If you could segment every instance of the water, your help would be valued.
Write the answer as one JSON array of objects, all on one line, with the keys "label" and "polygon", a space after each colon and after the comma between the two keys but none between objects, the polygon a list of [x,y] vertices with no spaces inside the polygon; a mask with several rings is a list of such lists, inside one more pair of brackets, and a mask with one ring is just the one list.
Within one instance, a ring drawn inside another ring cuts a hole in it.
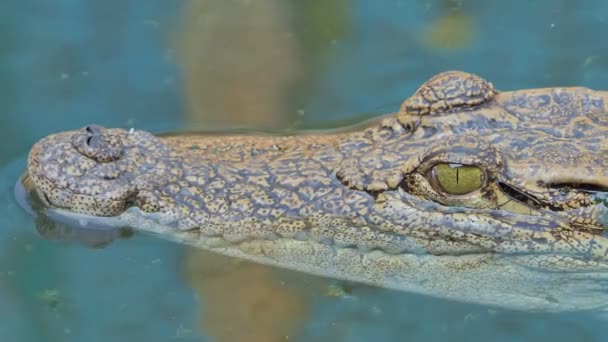
[{"label": "water", "polygon": [[114,241],[102,248],[42,238],[32,218],[16,206],[11,189],[24,167],[27,151],[37,139],[53,132],[77,128],[93,122],[109,126],[161,131],[244,127],[285,131],[308,127],[329,127],[393,110],[432,74],[449,69],[460,69],[480,74],[501,89],[564,85],[579,85],[608,89],[608,47],[602,34],[608,30],[608,5],[603,1],[419,1],[295,1],[165,1],[127,2],[21,1],[9,0],[0,3],[0,109],[0,275],[0,341],[242,341],[318,341],[469,340],[530,341],[539,339],[601,341],[605,331],[605,319],[589,313],[535,314],[510,311],[349,284],[238,262],[141,234]]}]

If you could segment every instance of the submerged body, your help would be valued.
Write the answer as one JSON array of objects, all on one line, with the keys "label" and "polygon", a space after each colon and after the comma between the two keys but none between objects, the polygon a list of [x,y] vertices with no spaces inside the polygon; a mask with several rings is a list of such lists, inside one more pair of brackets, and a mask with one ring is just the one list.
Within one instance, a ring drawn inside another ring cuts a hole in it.
[{"label": "submerged body", "polygon": [[608,219],[604,200],[608,187],[608,93],[581,88],[554,88],[499,92],[480,77],[460,72],[444,72],[427,81],[395,114],[378,119],[356,131],[288,136],[204,135],[154,136],[146,132],[88,126],[81,130],[52,135],[35,144],[30,154],[24,184],[37,192],[50,216],[75,222],[113,227],[129,226],[228,255],[306,272],[458,300],[528,310],[605,309],[608,305]]}]

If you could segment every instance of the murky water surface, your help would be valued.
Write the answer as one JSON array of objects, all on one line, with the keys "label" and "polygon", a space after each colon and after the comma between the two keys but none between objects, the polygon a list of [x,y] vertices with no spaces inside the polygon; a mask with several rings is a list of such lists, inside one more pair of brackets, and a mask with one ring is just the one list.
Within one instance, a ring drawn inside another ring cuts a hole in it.
[{"label": "murky water surface", "polygon": [[554,315],[521,313],[348,284],[236,261],[137,233],[113,241],[55,231],[37,231],[34,219],[18,207],[12,195],[13,185],[24,168],[27,151],[36,140],[53,132],[78,128],[90,123],[126,128],[134,127],[155,132],[239,128],[289,131],[305,128],[332,127],[392,111],[432,74],[449,69],[460,69],[482,75],[501,89],[564,85],[579,85],[608,89],[608,45],[603,34],[608,31],[608,4],[604,1],[484,1],[480,0],[378,1],[193,0],[167,1],[6,1],[0,3],[0,109],[0,333],[0,341],[326,341],[465,340],[522,341],[548,339],[555,341],[601,341],[605,335],[605,318],[583,313]]}]

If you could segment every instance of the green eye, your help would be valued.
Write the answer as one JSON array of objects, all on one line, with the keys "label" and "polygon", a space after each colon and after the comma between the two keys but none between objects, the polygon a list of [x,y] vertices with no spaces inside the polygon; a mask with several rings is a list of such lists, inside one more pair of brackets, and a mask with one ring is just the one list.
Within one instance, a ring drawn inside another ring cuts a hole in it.
[{"label": "green eye", "polygon": [[435,165],[431,171],[431,184],[439,191],[454,195],[461,195],[469,193],[482,187],[484,179],[484,172],[478,167],[469,165],[451,164],[444,163]]}]

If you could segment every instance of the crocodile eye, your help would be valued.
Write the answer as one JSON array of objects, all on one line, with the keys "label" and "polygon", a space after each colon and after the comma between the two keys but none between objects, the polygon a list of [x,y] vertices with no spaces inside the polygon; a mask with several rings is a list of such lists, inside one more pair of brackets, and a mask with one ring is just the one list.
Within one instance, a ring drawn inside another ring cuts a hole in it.
[{"label": "crocodile eye", "polygon": [[478,167],[470,165],[454,164],[442,163],[434,166],[430,172],[430,183],[437,191],[453,195],[463,195],[474,191],[482,187],[484,180],[484,172]]}]

